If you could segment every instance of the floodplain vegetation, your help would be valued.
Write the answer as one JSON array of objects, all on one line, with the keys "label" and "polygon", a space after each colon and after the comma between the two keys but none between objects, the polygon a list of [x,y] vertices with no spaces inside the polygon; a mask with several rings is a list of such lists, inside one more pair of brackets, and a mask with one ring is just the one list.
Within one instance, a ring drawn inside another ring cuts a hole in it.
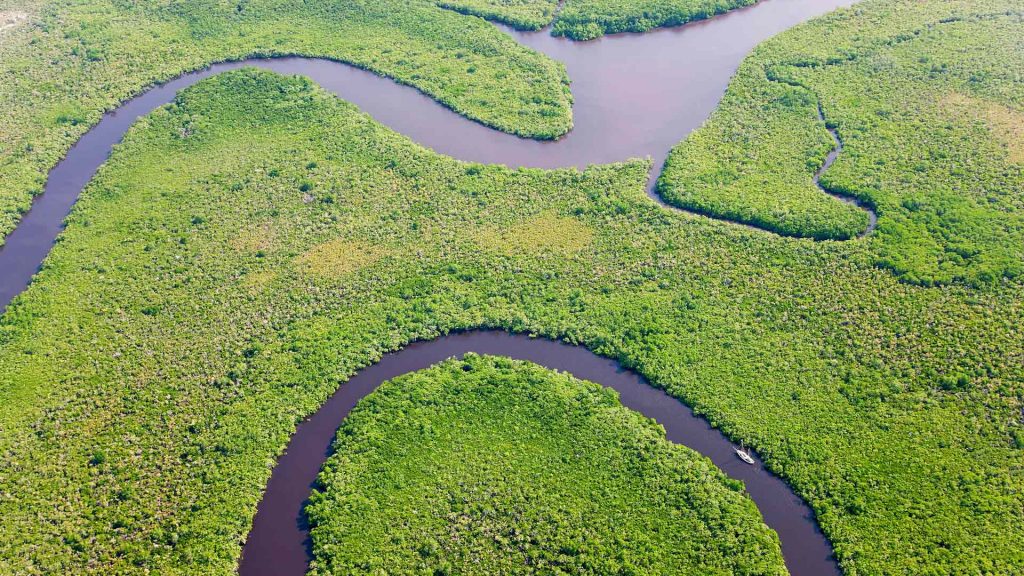
[{"label": "floodplain vegetation", "polygon": [[[190,2],[93,0],[71,2],[0,0],[0,186],[0,245],[44,187],[46,175],[74,143],[109,110],[152,85],[217,62],[248,58],[296,55],[334,59],[378,73],[418,89],[457,112],[493,128],[533,139],[556,139],[572,129],[570,82],[562,65],[519,44],[489,24],[462,14],[476,15],[531,31],[550,24],[558,6],[557,0],[350,0],[315,4],[298,0],[195,0]],[[724,10],[731,0],[643,0],[649,4],[617,0],[570,0],[552,32],[584,40],[606,32],[645,30],[653,26],[678,24],[701,14]]]},{"label": "floodplain vegetation", "polygon": [[153,84],[217,62],[256,56],[298,55],[331,58],[387,76],[418,89],[461,114],[499,130],[533,138],[552,139],[567,133],[572,124],[569,82],[563,65],[520,45],[489,23],[438,7],[428,0],[352,0],[312,3],[299,0],[194,0],[190,2],[93,0],[70,2],[0,0],[0,73],[0,244],[43,188],[47,173],[101,114]]},{"label": "floodplain vegetation", "polygon": [[645,574],[679,574],[786,575],[777,536],[764,525],[755,504],[743,494],[743,483],[727,478],[708,460],[689,449],[666,441],[662,426],[622,406],[615,391],[525,362],[473,354],[389,381],[358,404],[342,427],[308,509],[316,561],[311,574]]},{"label": "floodplain vegetation", "polygon": [[490,20],[503,23],[519,30],[537,31],[550,24],[555,15],[559,4],[558,0],[438,0],[438,5],[461,13],[478,16]]},{"label": "floodplain vegetation", "polygon": [[678,26],[693,21],[705,19],[737,8],[754,4],[757,0],[565,0],[559,4],[558,0],[437,0],[440,6],[506,24],[521,30],[538,30],[550,24],[552,35],[566,37],[579,41],[593,40],[607,34],[630,32],[641,33],[660,27]]},{"label": "floodplain vegetation", "polygon": [[286,78],[261,70],[236,70],[184,90],[175,103],[139,121],[85,191],[44,268],[0,322],[0,574],[232,573],[272,466],[296,425],[357,369],[408,343],[461,329],[488,327],[563,339],[620,361],[695,408],[725,433],[753,448],[812,506],[848,575],[1019,573],[1024,563],[1022,511],[1024,287],[1015,278],[977,287],[961,284],[927,287],[906,283],[876,265],[869,243],[797,240],[665,208],[645,196],[647,161],[551,171],[463,163],[435,154],[390,131],[302,77]]},{"label": "floodplain vegetation", "polygon": [[1024,273],[1024,72],[1020,38],[1024,37],[1024,12],[1019,3],[981,2],[877,2],[836,12],[766,42],[745,60],[712,118],[671,153],[657,190],[670,203],[708,215],[744,222],[787,235],[823,239],[851,239],[866,229],[867,217],[863,211],[820,192],[811,177],[834,145],[825,127],[836,129],[844,150],[821,178],[823,188],[857,198],[878,212],[878,227],[871,240],[877,263],[909,282],[925,285],[952,283],[989,284]]},{"label": "floodplain vegetation", "polygon": [[607,34],[628,32],[635,33],[645,32],[655,28],[677,26],[693,21],[702,20],[737,8],[754,4],[757,0],[566,0],[552,25],[552,35],[570,37],[575,40],[591,40]]}]

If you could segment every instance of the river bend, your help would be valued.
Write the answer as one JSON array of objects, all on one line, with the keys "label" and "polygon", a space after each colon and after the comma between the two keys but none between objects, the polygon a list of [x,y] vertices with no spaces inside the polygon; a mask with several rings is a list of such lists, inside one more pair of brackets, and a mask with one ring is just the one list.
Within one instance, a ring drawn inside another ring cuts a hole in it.
[{"label": "river bend", "polygon": [[[283,74],[302,74],[371,115],[374,119],[426,147],[464,161],[544,168],[577,167],[649,156],[658,173],[671,148],[710,117],[742,59],[761,41],[798,23],[856,0],[763,0],[757,4],[677,28],[659,29],[642,34],[618,34],[583,43],[550,36],[547,32],[520,32],[504,28],[515,40],[564,63],[572,81],[574,128],[555,142],[531,140],[497,131],[458,115],[416,89],[341,62],[315,58],[287,57],[221,63],[183,75],[147,90],[108,113],[74,145],[49,174],[45,187],[0,250],[0,313],[29,284],[62,229],[64,220],[80,193],[136,119],[174,100],[177,92],[215,74],[246,66],[265,68]],[[653,196],[654,174],[647,192]]]},{"label": "river bend", "polygon": [[431,341],[417,342],[382,357],[380,361],[364,369],[345,382],[313,416],[299,424],[272,473],[243,550],[239,570],[240,576],[300,576],[306,572],[311,552],[307,520],[302,509],[314,487],[317,476],[329,456],[336,431],[355,404],[387,380],[471,352],[525,360],[612,388],[620,394],[621,404],[661,423],[670,441],[690,447],[705,456],[730,477],[744,481],[747,492],[758,507],[767,525],[778,533],[784,559],[791,576],[840,576],[830,543],[819,529],[812,510],[779,478],[765,470],[759,458],[753,466],[740,462],[729,439],[679,401],[613,360],[598,356],[581,346],[487,329],[450,334]]},{"label": "river bend", "polygon": [[[360,108],[379,122],[433,150],[464,161],[545,168],[577,167],[649,156],[657,173],[673,145],[702,124],[715,109],[740,61],[759,43],[786,28],[856,0],[763,0],[758,4],[684,26],[638,34],[617,34],[581,44],[545,33],[504,30],[519,42],[564,63],[572,82],[575,128],[557,141],[534,141],[495,131],[459,115],[412,88],[340,62],[314,58],[288,57],[219,63],[152,87],[108,113],[76,143],[49,174],[45,188],[0,250],[0,313],[28,286],[62,229],[64,220],[80,193],[136,119],[173,100],[179,91],[220,72],[252,65],[285,74],[302,74]],[[675,399],[649,385],[639,376],[580,347],[500,332],[474,331],[415,344],[389,355],[343,384],[325,405],[298,428],[272,474],[241,558],[240,574],[304,574],[309,561],[308,532],[301,508],[326,457],[335,431],[354,404],[383,381],[471,351],[527,360],[617,389],[624,405],[655,419],[665,427],[670,440],[687,445],[706,456],[731,477],[743,480],[768,525],[779,534],[787,566],[793,576],[839,574],[828,540],[821,534],[810,508],[779,479],[765,471],[760,463],[750,467],[736,459],[729,440]],[[841,148],[838,139],[822,170],[829,166]]]}]

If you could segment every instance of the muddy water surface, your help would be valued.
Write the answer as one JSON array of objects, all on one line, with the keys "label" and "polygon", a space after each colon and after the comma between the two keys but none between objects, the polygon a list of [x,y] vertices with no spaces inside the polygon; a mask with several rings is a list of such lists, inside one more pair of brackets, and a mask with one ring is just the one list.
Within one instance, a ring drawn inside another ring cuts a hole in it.
[{"label": "muddy water surface", "polygon": [[[583,44],[551,37],[545,32],[525,33],[506,30],[513,38],[564,63],[573,82],[575,129],[558,141],[533,141],[498,132],[461,117],[412,88],[338,62],[294,57],[225,63],[182,76],[144,92],[108,114],[76,144],[50,174],[44,191],[0,250],[0,312],[25,289],[53,245],[76,198],[135,119],[172,100],[180,90],[217,73],[244,66],[256,66],[282,73],[305,75],[393,129],[438,152],[466,161],[547,168],[574,167],[649,156],[658,172],[670,148],[705,121],[718,104],[730,78],[745,55],[761,41],[800,22],[853,2],[849,0],[763,0],[759,4],[680,28],[611,36]],[[751,467],[738,461],[728,440],[676,400],[647,385],[639,376],[581,348],[502,333],[477,331],[416,344],[388,356],[346,382],[318,412],[301,425],[274,470],[243,553],[240,570],[243,575],[303,575],[309,562],[308,534],[301,508],[326,457],[335,431],[354,403],[387,379],[471,351],[525,359],[615,388],[626,405],[660,421],[673,441],[685,444],[707,456],[731,477],[743,480],[769,526],[778,532],[787,566],[794,576],[839,574],[828,542],[820,532],[809,508],[779,479],[766,472],[759,463]]]},{"label": "muddy water surface", "polygon": [[499,132],[460,116],[415,89],[333,60],[293,57],[249,60],[214,65],[202,71],[189,73],[144,92],[108,114],[78,141],[49,175],[45,189],[0,250],[0,312],[29,284],[63,226],[63,221],[81,191],[136,119],[173,100],[178,91],[214,74],[244,66],[256,66],[281,73],[306,75],[328,90],[353,103],[385,125],[438,152],[466,161],[547,168],[576,167],[640,157],[651,157],[658,172],[671,147],[696,128],[712,113],[742,58],[761,41],[804,20],[850,4],[854,0],[764,0],[758,4],[686,26],[637,34],[612,35],[585,44],[552,37],[546,31],[527,33],[505,30],[518,41],[565,63],[573,83],[574,105],[574,130],[555,142],[530,140]]},{"label": "muddy water surface", "polygon": [[793,576],[821,576],[840,575],[829,543],[818,527],[811,509],[779,478],[766,471],[758,458],[754,466],[739,461],[729,440],[678,400],[649,385],[641,376],[579,346],[496,331],[472,331],[416,343],[388,355],[348,380],[313,416],[299,425],[273,472],[243,551],[239,572],[241,576],[299,576],[306,572],[310,555],[308,527],[302,509],[314,486],[316,477],[327,459],[336,430],[356,403],[385,381],[468,352],[503,356],[529,361],[610,387],[619,393],[622,404],[658,421],[666,430],[668,439],[702,453],[730,477],[742,480],[768,526],[778,532],[786,565]]}]

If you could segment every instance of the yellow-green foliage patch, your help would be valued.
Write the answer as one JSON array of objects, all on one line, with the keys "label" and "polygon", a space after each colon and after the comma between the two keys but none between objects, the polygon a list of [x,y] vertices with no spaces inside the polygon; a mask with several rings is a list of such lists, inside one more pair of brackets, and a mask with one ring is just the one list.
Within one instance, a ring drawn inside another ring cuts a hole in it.
[{"label": "yellow-green foliage patch", "polygon": [[580,252],[590,245],[594,234],[591,228],[577,219],[558,215],[553,212],[545,212],[505,229],[490,227],[477,234],[477,241],[488,249],[506,251],[513,254],[530,254],[551,253],[562,256],[570,256]]},{"label": "yellow-green foliage patch", "polygon": [[277,278],[278,274],[272,271],[254,271],[243,275],[240,279],[238,284],[251,293],[257,293],[262,291],[272,282]]},{"label": "yellow-green foliage patch", "polygon": [[385,253],[383,249],[353,241],[342,239],[334,239],[315,246],[296,258],[296,263],[300,270],[311,276],[324,279],[337,279],[373,263]]},{"label": "yellow-green foliage patch", "polygon": [[955,114],[981,121],[985,124],[994,139],[1006,148],[1008,161],[1014,163],[1024,163],[1024,112],[1016,110],[1002,104],[958,93],[952,93],[943,99],[942,104]]},{"label": "yellow-green foliage patch", "polygon": [[236,236],[230,242],[231,246],[236,250],[240,252],[253,253],[259,253],[268,251],[273,245],[275,238],[275,231],[270,223],[263,223],[258,225],[246,227]]}]

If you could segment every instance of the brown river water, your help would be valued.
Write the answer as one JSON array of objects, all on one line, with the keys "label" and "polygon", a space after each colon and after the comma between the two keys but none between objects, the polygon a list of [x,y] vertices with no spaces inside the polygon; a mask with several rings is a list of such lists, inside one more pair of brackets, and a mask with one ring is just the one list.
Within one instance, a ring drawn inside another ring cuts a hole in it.
[{"label": "brown river water", "polygon": [[[361,109],[385,125],[438,152],[466,161],[546,168],[578,167],[639,157],[651,157],[656,177],[671,147],[703,123],[717,105],[741,60],[761,41],[810,18],[850,4],[855,0],[764,0],[758,4],[686,26],[637,34],[614,35],[583,43],[552,37],[546,32],[520,32],[502,28],[517,41],[564,63],[571,79],[574,98],[574,129],[557,141],[535,141],[502,133],[461,117],[415,89],[342,63],[322,59],[289,57],[221,63],[150,88],[107,114],[73,146],[64,159],[50,172],[45,189],[0,250],[0,312],[29,285],[63,227],[63,221],[86,184],[136,119],[173,100],[178,91],[210,76],[244,66],[256,66],[285,74],[302,74]],[[619,390],[623,404],[659,421],[666,429],[670,440],[687,445],[708,457],[730,477],[742,479],[769,526],[779,534],[787,567],[794,576],[839,574],[830,545],[818,527],[811,510],[779,478],[765,471],[759,460],[753,467],[737,460],[729,440],[679,402],[649,385],[638,375],[576,346],[499,332],[473,331],[410,345],[362,371],[343,385],[318,412],[301,424],[274,469],[244,549],[238,572],[244,576],[304,574],[311,556],[302,507],[328,454],[334,433],[353,405],[385,380],[470,351],[530,360]],[[827,167],[842,147],[838,146],[828,158]]]},{"label": "brown river water", "polygon": [[832,555],[832,547],[819,528],[812,510],[778,477],[765,470],[759,458],[753,466],[740,461],[730,440],[674,397],[654,387],[636,373],[620,366],[616,361],[596,355],[581,346],[498,331],[482,330],[451,334],[431,341],[414,343],[383,358],[346,381],[315,414],[300,424],[274,469],[243,550],[239,571],[240,576],[276,576],[305,574],[311,555],[311,543],[303,507],[328,456],[336,431],[355,404],[387,380],[471,352],[526,360],[616,389],[623,405],[657,421],[665,428],[668,440],[690,447],[705,456],[730,477],[742,480],[768,526],[778,533],[786,566],[793,576],[837,576],[841,573]]}]

